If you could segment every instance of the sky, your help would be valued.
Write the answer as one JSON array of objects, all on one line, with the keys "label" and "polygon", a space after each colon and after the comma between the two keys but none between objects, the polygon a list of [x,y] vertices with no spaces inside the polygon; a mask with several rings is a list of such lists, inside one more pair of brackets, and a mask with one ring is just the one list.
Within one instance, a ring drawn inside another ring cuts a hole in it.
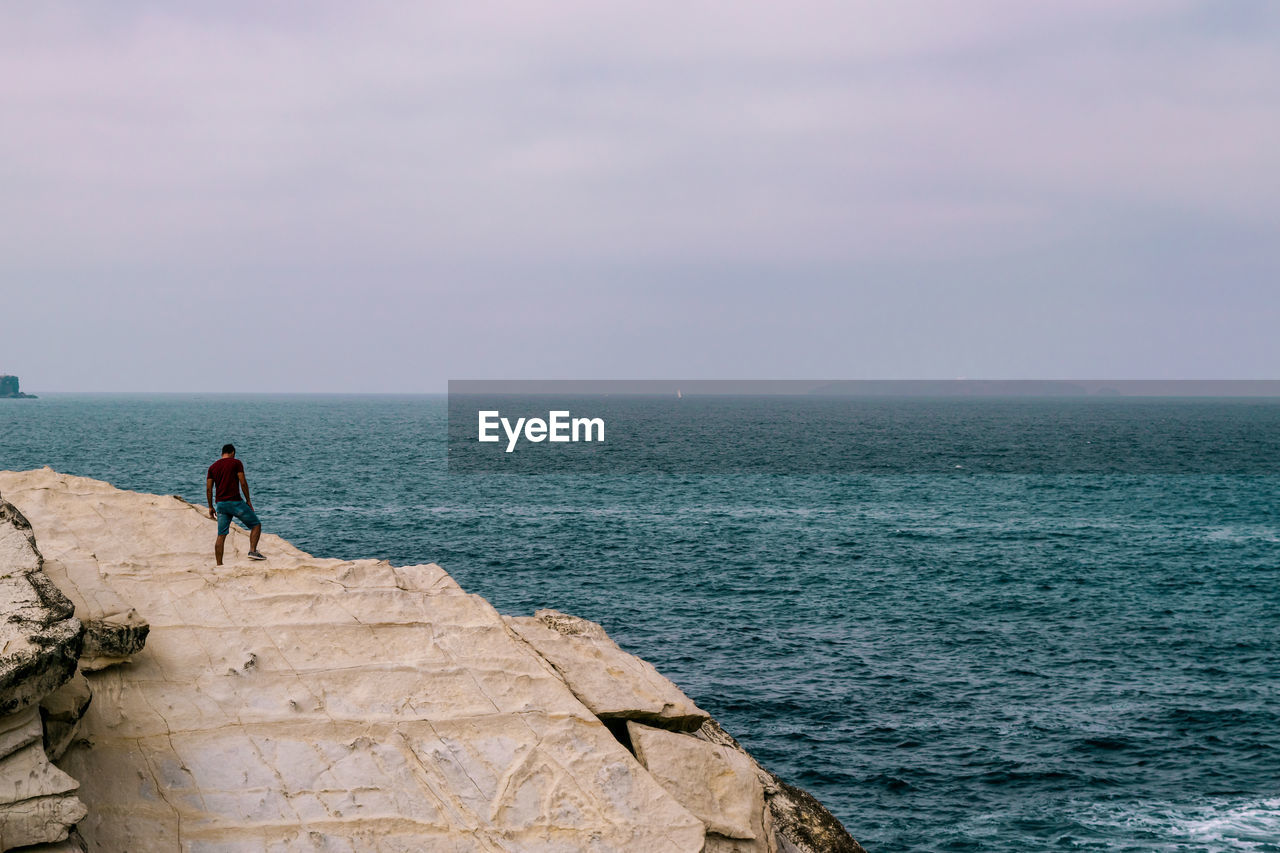
[{"label": "sky", "polygon": [[1280,362],[1280,5],[1269,0],[1006,0],[845,2],[265,3],[122,2],[7,4],[0,9],[0,363],[31,391],[444,392],[448,378],[1279,378]]}]

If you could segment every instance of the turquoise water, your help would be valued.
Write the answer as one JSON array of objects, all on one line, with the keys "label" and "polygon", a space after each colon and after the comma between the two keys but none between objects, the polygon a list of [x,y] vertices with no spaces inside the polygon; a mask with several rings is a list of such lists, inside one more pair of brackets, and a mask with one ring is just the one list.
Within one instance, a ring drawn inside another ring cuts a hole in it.
[{"label": "turquoise water", "polygon": [[1280,850],[1280,477],[1251,475],[884,475],[449,476],[446,467],[444,398],[51,396],[32,401],[0,401],[0,468],[53,467],[131,488],[203,500],[203,472],[225,440],[237,442],[266,528],[319,555],[440,563],[465,586],[511,614],[550,606],[601,622],[622,645],[653,662],[784,778],[815,792],[873,853],[915,850]]}]

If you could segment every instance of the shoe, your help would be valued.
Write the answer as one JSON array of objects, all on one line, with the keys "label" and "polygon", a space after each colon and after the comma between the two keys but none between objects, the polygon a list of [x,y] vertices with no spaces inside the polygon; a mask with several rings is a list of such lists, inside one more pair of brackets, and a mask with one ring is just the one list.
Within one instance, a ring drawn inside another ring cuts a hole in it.
[{"label": "shoe", "polygon": [[247,555],[251,560],[266,560],[265,556],[256,550],[250,550]]}]

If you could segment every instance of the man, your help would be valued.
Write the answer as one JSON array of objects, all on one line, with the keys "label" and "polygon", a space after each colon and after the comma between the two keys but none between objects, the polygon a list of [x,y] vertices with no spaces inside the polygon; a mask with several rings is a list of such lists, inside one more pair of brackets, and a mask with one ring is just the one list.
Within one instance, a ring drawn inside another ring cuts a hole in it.
[{"label": "man", "polygon": [[[261,533],[261,524],[253,509],[243,464],[235,458],[236,450],[232,444],[226,444],[222,449],[222,456],[208,468],[206,483],[206,495],[210,518],[217,518],[218,524],[215,552],[216,566],[222,566],[225,540],[229,532],[232,517],[237,518],[250,529],[250,537],[248,557],[254,560],[264,560],[265,556],[256,550]],[[215,514],[214,491],[215,484],[217,500]],[[240,496],[243,487],[243,500]]]}]

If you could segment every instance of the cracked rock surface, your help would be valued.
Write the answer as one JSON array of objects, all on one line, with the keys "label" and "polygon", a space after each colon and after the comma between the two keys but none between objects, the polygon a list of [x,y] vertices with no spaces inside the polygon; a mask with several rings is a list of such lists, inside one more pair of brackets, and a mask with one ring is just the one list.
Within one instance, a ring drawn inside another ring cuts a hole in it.
[{"label": "cracked rock surface", "polygon": [[[638,758],[666,790],[704,822],[708,829],[704,853],[866,853],[841,823],[810,793],[789,785],[756,762],[739,743],[650,664],[620,648],[597,623],[554,610],[539,610],[534,617],[504,617],[508,625],[548,660],[583,703],[611,725],[621,723],[614,734],[624,734]],[[757,810],[756,804],[763,793],[765,808]]]},{"label": "cracked rock surface", "polygon": [[487,601],[466,593],[437,565],[396,568],[373,559],[350,562],[312,557],[269,533],[262,537],[263,563],[246,560],[247,534],[233,527],[224,567],[213,567],[214,524],[201,510],[169,497],[139,494],[48,470],[0,474],[0,490],[28,516],[41,547],[67,567],[92,562],[105,587],[150,623],[146,646],[125,664],[87,675],[94,696],[61,766],[81,783],[80,796],[90,811],[78,825],[89,850],[102,851],[488,851],[702,851],[706,837],[705,825],[658,784],[530,646],[514,635]]},{"label": "cracked rock surface", "polygon": [[553,610],[540,610],[532,617],[505,617],[507,624],[552,665],[579,699],[596,715],[604,719],[641,720],[666,728],[694,731],[710,717],[648,662],[621,649],[598,623]]}]

